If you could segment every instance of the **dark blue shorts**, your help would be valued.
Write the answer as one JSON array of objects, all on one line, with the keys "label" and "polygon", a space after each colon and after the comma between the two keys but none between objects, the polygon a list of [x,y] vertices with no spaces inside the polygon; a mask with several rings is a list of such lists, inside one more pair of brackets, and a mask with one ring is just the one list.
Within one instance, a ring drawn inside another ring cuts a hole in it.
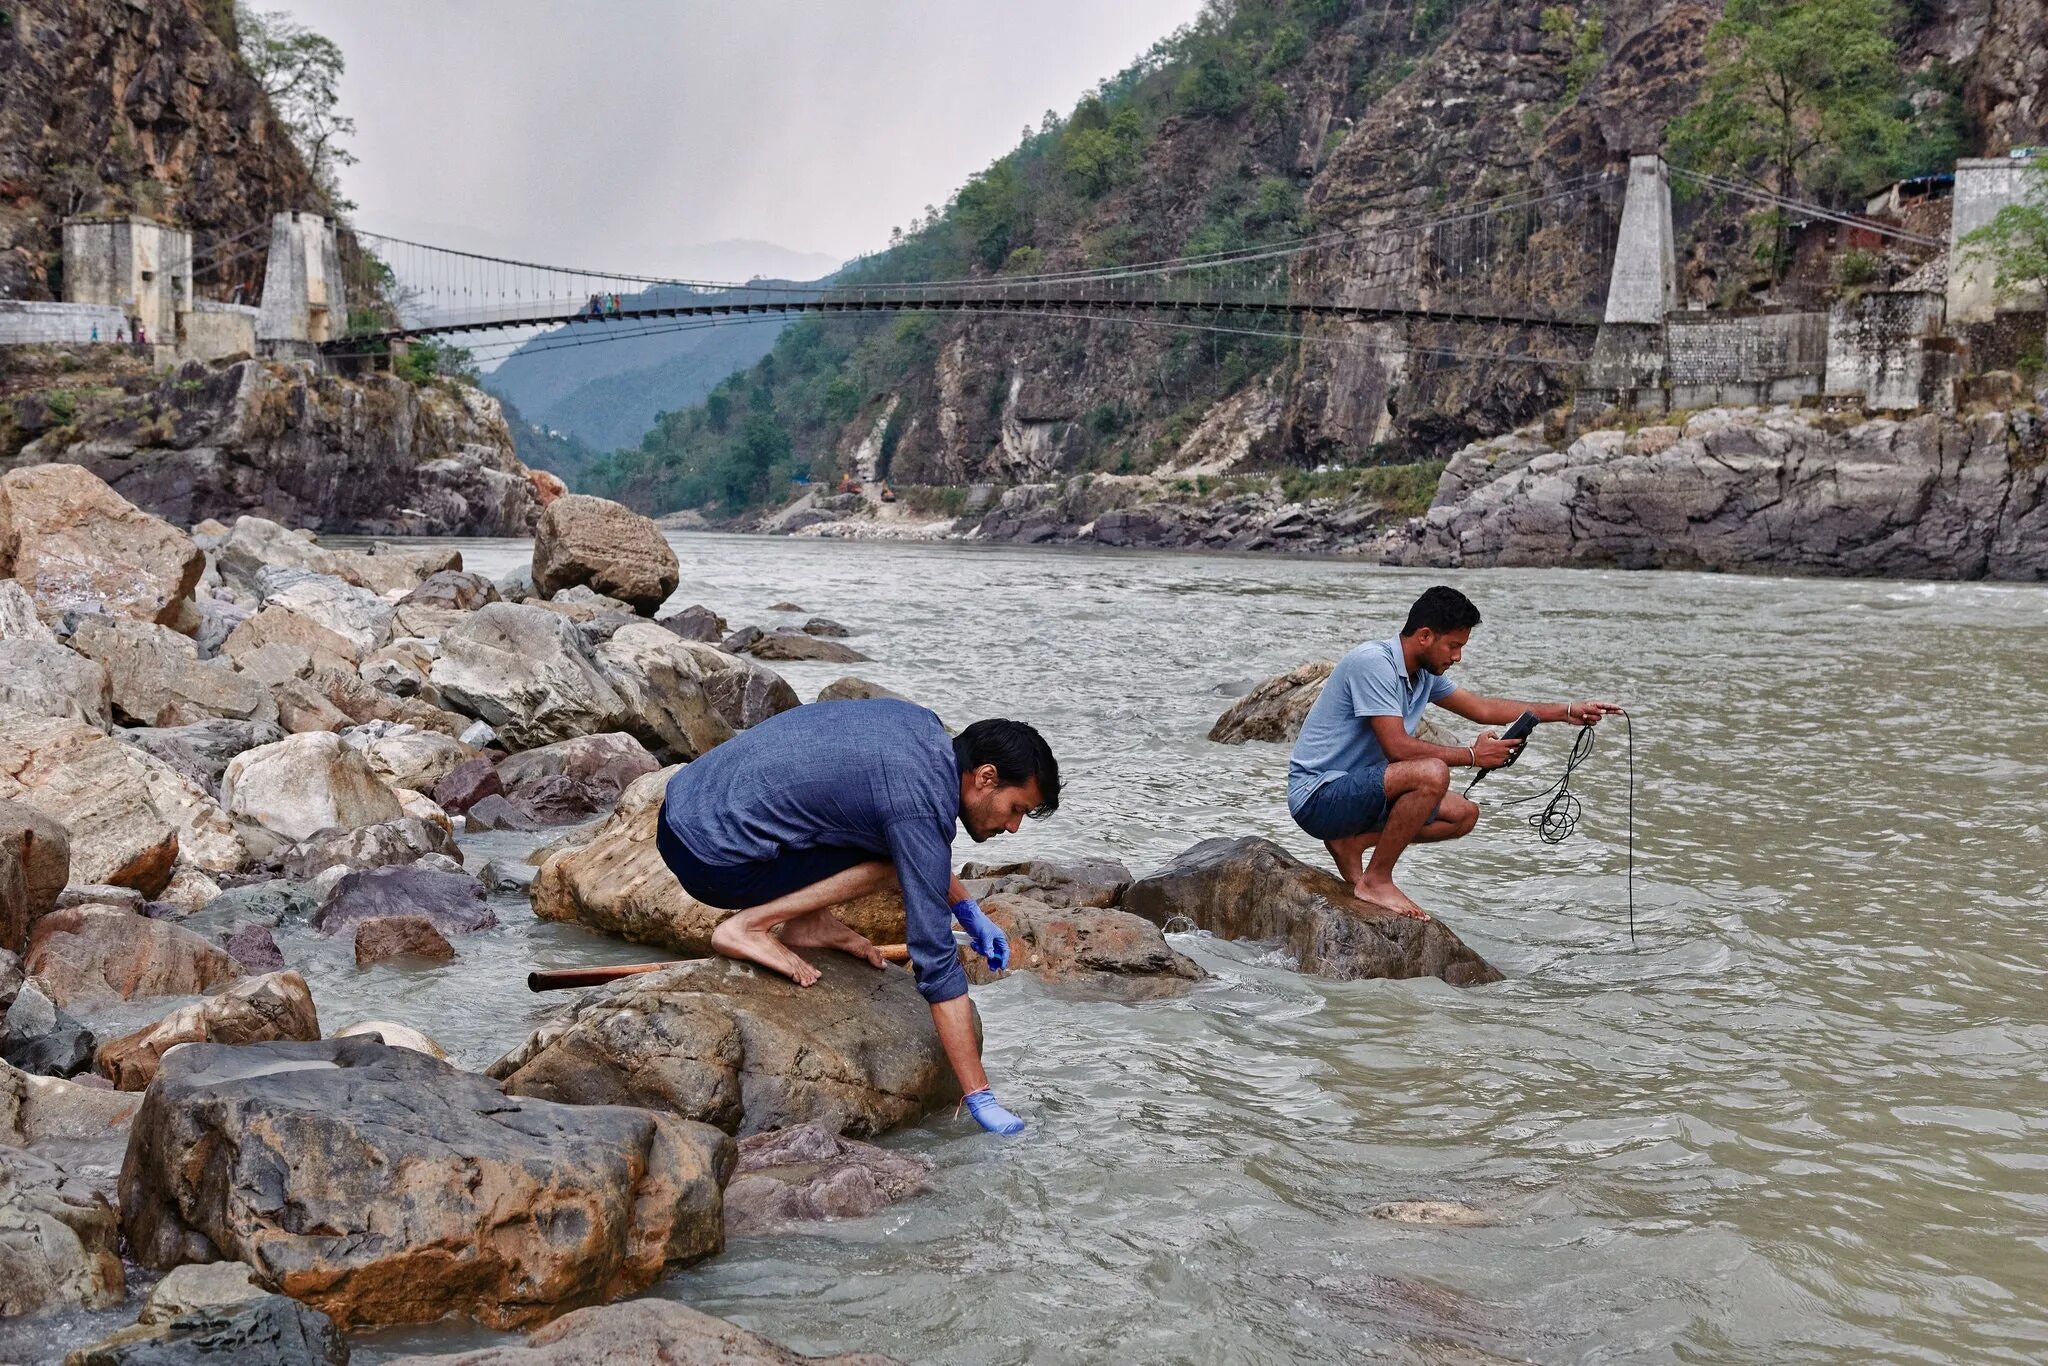
[{"label": "dark blue shorts", "polygon": [[766,904],[860,864],[882,860],[885,856],[868,850],[829,846],[786,850],[772,860],[735,865],[713,865],[698,859],[672,831],[666,819],[657,819],[657,851],[691,898],[722,910],[742,910]]},{"label": "dark blue shorts", "polygon": [[1298,826],[1313,837],[1325,842],[1381,830],[1384,826],[1389,806],[1384,787],[1385,768],[1381,766],[1345,773],[1323,784],[1292,814]]}]

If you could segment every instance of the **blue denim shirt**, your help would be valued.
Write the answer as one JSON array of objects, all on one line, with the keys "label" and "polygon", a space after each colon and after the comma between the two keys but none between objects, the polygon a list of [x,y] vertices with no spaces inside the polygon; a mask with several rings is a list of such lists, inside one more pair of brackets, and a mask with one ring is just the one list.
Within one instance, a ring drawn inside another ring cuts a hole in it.
[{"label": "blue denim shirt", "polygon": [[1290,757],[1288,793],[1290,810],[1298,814],[1313,793],[1342,774],[1384,767],[1389,761],[1369,721],[1374,716],[1400,717],[1406,732],[1413,736],[1427,707],[1457,689],[1449,680],[1422,668],[1412,678],[1408,677],[1400,636],[1358,645],[1339,660],[1306,717]]},{"label": "blue denim shirt", "polygon": [[934,712],[898,699],[812,703],[777,715],[732,738],[681,768],[668,785],[662,814],[672,832],[698,859],[720,867],[767,861],[787,850],[831,846],[869,850],[894,862],[905,901],[906,940],[920,993],[933,1004],[966,994],[967,984],[952,934],[950,849],[959,815],[959,772],[950,739]]}]

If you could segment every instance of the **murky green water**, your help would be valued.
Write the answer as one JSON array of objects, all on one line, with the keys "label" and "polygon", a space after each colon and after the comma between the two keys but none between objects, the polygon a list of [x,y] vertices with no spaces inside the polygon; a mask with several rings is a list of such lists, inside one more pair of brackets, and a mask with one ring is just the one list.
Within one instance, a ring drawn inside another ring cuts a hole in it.
[{"label": "murky green water", "polygon": [[[937,1162],[935,1192],[873,1219],[739,1243],[658,1290],[812,1351],[864,1349],[929,1361],[1543,1360],[2036,1359],[2048,1354],[2048,853],[2048,589],[1499,570],[1453,575],[1484,611],[1461,682],[1510,696],[1614,696],[1635,712],[1637,945],[1626,934],[1623,733],[1608,729],[1577,783],[1588,811],[1579,837],[1552,848],[1498,804],[1554,777],[1568,733],[1548,730],[1518,768],[1479,789],[1488,813],[1473,838],[1410,856],[1405,883],[1510,976],[1497,987],[1325,982],[1297,975],[1256,946],[1178,940],[1216,976],[1186,1000],[1137,1006],[1065,1002],[1020,979],[977,991],[998,1092],[1033,1124],[1023,1141],[997,1142],[944,1119],[890,1140]],[[1061,815],[976,852],[1014,857],[1111,852],[1142,873],[1200,838],[1258,832],[1320,858],[1285,816],[1283,748],[1214,746],[1202,738],[1229,691],[1393,629],[1432,574],[1272,560],[680,537],[681,593],[747,623],[785,596],[854,627],[872,665],[782,665],[803,695],[850,670],[932,705],[951,722],[1016,714],[1046,731],[1070,776]],[[377,1014],[425,1028],[475,1066],[516,1041],[535,1002],[519,985],[528,964],[645,956],[506,907],[507,929],[467,940],[453,969],[358,972],[337,948],[308,971],[328,1025]],[[1484,1228],[1416,1227],[1368,1217],[1383,1201],[1459,1200],[1491,1216]],[[435,1327],[366,1339],[366,1355],[483,1340],[475,1331]],[[470,567],[501,573],[524,547],[466,546]]]}]

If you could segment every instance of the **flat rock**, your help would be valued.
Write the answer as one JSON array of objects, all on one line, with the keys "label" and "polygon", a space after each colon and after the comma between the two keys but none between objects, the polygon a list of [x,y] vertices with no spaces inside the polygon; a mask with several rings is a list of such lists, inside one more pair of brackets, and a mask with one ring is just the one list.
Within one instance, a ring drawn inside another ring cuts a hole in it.
[{"label": "flat rock", "polygon": [[15,468],[0,477],[0,575],[11,575],[25,589],[45,618],[67,611],[100,612],[170,626],[182,625],[206,560],[193,540],[167,522],[140,510],[80,465],[47,464]]},{"label": "flat rock", "polygon": [[[219,653],[238,668],[274,685],[282,681],[277,675],[288,671],[293,674],[314,667],[358,668],[365,653],[354,640],[281,602],[266,605],[237,624],[224,640]],[[286,667],[280,665],[280,650],[293,651],[305,661]]]},{"label": "flat rock", "polygon": [[470,831],[506,830],[529,833],[543,829],[544,822],[502,795],[491,794],[475,802],[466,809],[465,828]]},{"label": "flat rock", "polygon": [[[540,919],[579,924],[630,940],[690,954],[710,954],[712,930],[732,913],[691,899],[662,860],[655,844],[660,804],[673,767],[638,779],[622,794],[614,813],[585,840],[548,855],[532,885],[533,911]],[[875,893],[835,908],[836,915],[877,943],[903,943],[905,924],[900,892]]]},{"label": "flat rock", "polygon": [[490,859],[484,865],[477,875],[487,891],[512,893],[528,895],[539,870],[528,864],[500,859]]},{"label": "flat rock", "polygon": [[812,617],[800,628],[805,634],[818,637],[844,638],[854,634],[851,630],[838,622],[822,617]]},{"label": "flat rock", "polygon": [[321,1036],[313,999],[301,974],[288,970],[242,979],[216,995],[184,1006],[152,1024],[99,1046],[96,1070],[122,1091],[143,1091],[156,1076],[163,1054],[176,1045],[197,1042],[244,1044],[273,1040],[318,1040]]},{"label": "flat rock", "polygon": [[308,1043],[268,1043],[235,1048],[200,1043],[167,1056],[136,1118],[120,1183],[122,1228],[134,1258],[153,1269],[218,1258],[250,1264],[258,1283],[308,1304],[347,1327],[468,1315],[495,1327],[516,1327],[646,1288],[670,1265],[712,1254],[723,1245],[721,1188],[733,1161],[731,1141],[715,1130],[642,1109],[562,1105],[502,1094],[491,1082],[417,1053],[359,1037]]},{"label": "flat rock", "polygon": [[630,604],[637,612],[651,617],[680,582],[680,567],[675,555],[652,520],[607,499],[569,493],[547,505],[535,530],[531,577],[538,592],[550,596],[575,585],[587,585],[597,592]]},{"label": "flat rock", "polygon": [[136,1325],[65,1358],[65,1366],[198,1366],[221,1361],[262,1362],[269,1366],[348,1366],[349,1352],[345,1339],[327,1315],[285,1296],[260,1293],[224,1304],[198,1306],[167,1319]]},{"label": "flat rock", "polygon": [[1252,741],[1290,743],[1298,736],[1303,722],[1335,665],[1330,661],[1315,661],[1263,681],[1219,716],[1206,738],[1219,743],[1236,744]]},{"label": "flat rock", "polygon": [[816,1123],[751,1135],[738,1142],[738,1164],[724,1196],[728,1237],[768,1232],[795,1224],[830,1219],[864,1217],[928,1189],[930,1164],[922,1158],[847,1139]]},{"label": "flat rock", "polygon": [[796,1353],[764,1337],[671,1300],[647,1298],[575,1311],[530,1334],[523,1342],[446,1355],[389,1358],[388,1366],[583,1366],[597,1361],[620,1366],[894,1366],[896,1359],[869,1353],[810,1356]]},{"label": "flat rock", "polygon": [[475,573],[459,570],[444,570],[429,576],[400,600],[399,606],[424,606],[464,612],[471,611],[500,600],[500,595],[491,580]]},{"label": "flat rock", "polygon": [[1011,945],[1011,966],[1002,973],[992,972],[979,955],[963,950],[961,957],[970,981],[980,985],[1023,971],[1063,986],[1099,992],[1123,999],[1150,999],[1181,994],[1208,975],[1192,960],[1169,947],[1158,925],[1126,911],[1083,907],[1056,908],[1022,895],[1000,894],[982,900],[983,910],[1003,929]]},{"label": "flat rock", "polygon": [[164,1324],[182,1314],[240,1304],[261,1297],[266,1293],[254,1283],[252,1267],[232,1261],[185,1265],[172,1269],[150,1292],[137,1322],[144,1324]]},{"label": "flat rock", "polygon": [[0,639],[0,704],[39,716],[74,720],[106,732],[112,723],[112,691],[104,666],[48,639]]},{"label": "flat rock", "polygon": [[879,971],[835,951],[799,951],[823,973],[809,989],[737,961],[707,957],[631,978],[582,996],[489,1070],[512,1093],[582,1104],[641,1105],[709,1123],[738,1136],[814,1122],[839,1133],[867,1138],[912,1121],[960,1095],[925,1004],[907,971],[893,967]]},{"label": "flat rock", "polygon": [[229,763],[222,778],[222,803],[228,812],[292,840],[302,840],[321,830],[331,828],[352,829],[399,819],[403,812],[390,787],[376,778],[363,754],[332,733],[316,732],[288,736],[285,740],[244,752]]},{"label": "flat rock", "polygon": [[354,940],[354,955],[358,966],[402,958],[414,958],[435,962],[451,962],[456,955],[453,947],[429,918],[419,915],[374,916],[357,922]]},{"label": "flat rock", "polygon": [[1052,907],[1114,907],[1133,882],[1133,876],[1122,862],[1101,857],[1067,860],[1030,860],[1006,864],[964,863],[957,874],[977,897],[1003,893],[1023,895]]},{"label": "flat rock", "polygon": [[490,724],[507,747],[517,751],[573,737],[618,729],[627,704],[597,668],[571,622],[538,606],[502,602],[483,607],[441,638],[442,656],[432,665],[431,680],[449,706]]},{"label": "flat rock", "polygon": [[275,722],[278,710],[266,684],[238,672],[227,662],[200,659],[193,641],[164,626],[110,617],[84,616],[68,640],[69,647],[106,670],[114,716],[124,724],[140,726],[181,725],[217,717],[236,721]]},{"label": "flat rock", "polygon": [[394,916],[411,916],[425,919],[444,934],[461,934],[497,926],[497,917],[486,903],[482,885],[466,873],[450,873],[405,866],[391,866],[348,873],[338,881],[314,918],[315,928],[331,935],[364,920]]},{"label": "flat rock", "polygon": [[243,977],[242,970],[232,957],[200,935],[176,924],[103,907],[80,907],[54,911],[37,922],[23,966],[58,1007],[157,996],[199,995]]},{"label": "flat rock", "polygon": [[[701,755],[733,734],[733,725],[714,699],[705,658],[688,640],[655,624],[633,621],[619,627],[591,650],[598,667],[626,702],[625,728],[663,762],[686,762]],[[729,682],[719,685],[729,693],[733,685]]]},{"label": "flat rock", "polygon": [[22,1150],[0,1147],[0,1316],[13,1316],[61,1308],[106,1309],[118,1304],[125,1294],[125,1278],[118,1250],[119,1228],[112,1203],[87,1181],[70,1177],[46,1159]]},{"label": "flat rock", "polygon": [[778,631],[764,635],[753,643],[749,652],[756,658],[774,661],[810,661],[836,663],[865,662],[869,656],[835,641],[797,632],[786,633]]},{"label": "flat rock", "polygon": [[1122,899],[1121,907],[1166,928],[1182,922],[1228,940],[1280,940],[1295,954],[1300,971],[1341,980],[1435,976],[1457,987],[1502,981],[1502,976],[1439,920],[1414,921],[1357,899],[1337,876],[1306,866],[1268,839],[1248,838],[1203,840],[1157,872],[1134,883]]},{"label": "flat rock", "polygon": [[852,676],[846,676],[826,685],[817,695],[816,701],[861,700],[886,699],[907,700],[902,695],[880,685]]}]

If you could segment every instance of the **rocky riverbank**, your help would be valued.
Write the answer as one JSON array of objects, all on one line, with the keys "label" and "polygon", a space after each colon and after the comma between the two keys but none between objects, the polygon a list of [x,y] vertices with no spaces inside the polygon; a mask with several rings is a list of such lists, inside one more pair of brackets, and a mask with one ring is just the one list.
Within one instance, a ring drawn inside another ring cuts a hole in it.
[{"label": "rocky riverbank", "polygon": [[[674,767],[800,701],[764,659],[859,661],[845,626],[779,603],[801,625],[733,628],[702,605],[671,611],[684,570],[656,527],[613,502],[565,494],[539,517],[530,567],[494,581],[465,570],[455,550],[343,550],[254,515],[182,528],[138,508],[81,465],[45,463],[0,474],[0,1148],[0,1310],[136,1319],[75,1361],[346,1360],[349,1332],[455,1316],[534,1333],[504,1358],[569,1360],[629,1333],[736,1361],[796,1361],[778,1346],[686,1310],[613,1303],[740,1238],[800,1221],[865,1215],[926,1190],[926,1164],[864,1143],[952,1104],[958,1093],[910,974],[813,952],[824,978],[812,989],[704,954],[721,913],[686,897],[652,850],[660,797]],[[1206,976],[1165,934],[1189,926],[1288,944],[1302,970],[1334,977],[1437,975],[1456,985],[1498,977],[1446,927],[1396,923],[1269,844],[1210,842],[1148,879],[1109,861],[966,866],[961,872],[1014,941],[1016,973],[1076,1002],[1140,1003],[1188,993]],[[394,982],[473,959],[528,913],[683,955],[690,961],[589,992],[495,1041],[502,1058],[478,1072],[399,1019],[322,1019],[321,974],[377,970]],[[878,895],[842,912],[879,941],[905,938],[901,899]],[[539,846],[529,861],[476,860],[465,844],[498,831]],[[847,677],[820,690],[820,702],[884,691]],[[968,956],[978,985],[1002,977]]]}]

